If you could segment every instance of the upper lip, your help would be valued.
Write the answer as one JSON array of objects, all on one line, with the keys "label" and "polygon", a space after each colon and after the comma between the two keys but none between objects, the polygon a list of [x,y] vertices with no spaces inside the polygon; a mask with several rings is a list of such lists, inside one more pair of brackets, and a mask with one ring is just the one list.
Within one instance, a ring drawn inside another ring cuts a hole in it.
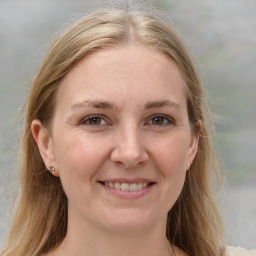
[{"label": "upper lip", "polygon": [[126,183],[130,184],[135,183],[151,183],[155,182],[154,180],[146,178],[125,178],[121,177],[119,178],[113,178],[101,180],[99,180],[99,182],[108,183],[118,183],[116,182],[122,183]]}]

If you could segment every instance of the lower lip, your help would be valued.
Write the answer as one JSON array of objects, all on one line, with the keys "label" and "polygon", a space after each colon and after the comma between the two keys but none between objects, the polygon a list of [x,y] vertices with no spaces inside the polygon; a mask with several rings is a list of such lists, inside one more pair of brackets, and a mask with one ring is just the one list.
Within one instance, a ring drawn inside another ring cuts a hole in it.
[{"label": "lower lip", "polygon": [[137,199],[142,197],[146,195],[155,187],[156,183],[153,183],[148,186],[145,188],[140,190],[134,191],[125,191],[119,190],[112,188],[108,187],[101,183],[99,183],[105,190],[109,192],[113,195],[119,198],[124,199]]}]

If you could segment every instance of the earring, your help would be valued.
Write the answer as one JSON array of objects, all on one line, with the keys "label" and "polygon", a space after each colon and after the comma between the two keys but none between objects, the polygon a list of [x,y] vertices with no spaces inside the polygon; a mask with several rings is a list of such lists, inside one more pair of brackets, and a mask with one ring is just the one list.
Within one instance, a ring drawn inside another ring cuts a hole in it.
[{"label": "earring", "polygon": [[187,171],[189,171],[191,164],[188,164],[186,170]]},{"label": "earring", "polygon": [[51,166],[46,169],[49,171],[55,172],[53,171],[55,171],[55,167],[53,166]]}]

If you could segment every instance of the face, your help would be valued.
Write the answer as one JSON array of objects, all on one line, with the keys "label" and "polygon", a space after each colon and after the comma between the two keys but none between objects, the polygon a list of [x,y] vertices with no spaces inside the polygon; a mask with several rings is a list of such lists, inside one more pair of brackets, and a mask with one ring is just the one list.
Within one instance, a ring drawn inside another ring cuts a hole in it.
[{"label": "face", "polygon": [[51,129],[51,133],[40,127],[36,119],[32,125],[32,130],[38,145],[46,166],[55,166],[56,171],[52,173],[60,178],[68,200],[69,222],[84,222],[102,228],[112,230],[130,230],[145,229],[161,223],[165,225],[167,214],[177,199],[183,187],[186,172],[192,162],[197,150],[198,137],[191,133],[188,117],[185,93],[185,85],[178,68],[172,60],[158,51],[142,46],[133,45],[101,50],[85,57],[69,72],[60,85],[56,100],[56,107]]}]

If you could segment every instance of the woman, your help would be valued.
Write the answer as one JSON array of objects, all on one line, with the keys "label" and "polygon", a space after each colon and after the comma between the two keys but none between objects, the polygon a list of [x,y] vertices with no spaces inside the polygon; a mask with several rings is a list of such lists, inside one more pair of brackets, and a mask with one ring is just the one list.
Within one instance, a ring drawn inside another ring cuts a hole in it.
[{"label": "woman", "polygon": [[164,255],[217,256],[225,255],[221,220],[213,199],[210,184],[210,172],[218,173],[218,164],[211,147],[206,117],[209,117],[200,80],[186,49],[176,32],[161,16],[159,12],[144,2],[136,1],[132,2],[117,2],[101,8],[89,14],[68,28],[56,41],[48,52],[31,86],[27,101],[23,138],[20,149],[20,165],[21,193],[15,213],[11,230],[1,255],[41,255],[55,256],[60,255]]}]

